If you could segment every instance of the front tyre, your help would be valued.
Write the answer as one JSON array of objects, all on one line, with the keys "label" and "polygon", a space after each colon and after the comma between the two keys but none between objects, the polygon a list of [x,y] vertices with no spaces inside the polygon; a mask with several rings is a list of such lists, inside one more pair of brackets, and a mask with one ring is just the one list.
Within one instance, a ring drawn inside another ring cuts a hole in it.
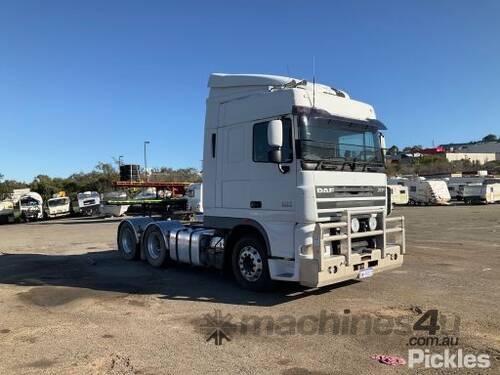
[{"label": "front tyre", "polygon": [[243,288],[255,291],[267,291],[273,288],[272,281],[269,273],[268,258],[265,245],[258,239],[252,236],[248,236],[240,239],[235,245],[232,254],[232,266],[234,275],[237,281]]}]

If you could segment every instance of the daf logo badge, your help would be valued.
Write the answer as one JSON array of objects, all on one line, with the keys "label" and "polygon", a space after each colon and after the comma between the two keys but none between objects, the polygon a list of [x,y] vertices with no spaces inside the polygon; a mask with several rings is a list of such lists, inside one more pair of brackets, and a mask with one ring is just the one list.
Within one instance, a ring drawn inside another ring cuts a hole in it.
[{"label": "daf logo badge", "polygon": [[336,190],[335,189],[334,187],[327,187],[321,188],[323,187],[318,187],[317,189],[317,193],[332,193]]}]

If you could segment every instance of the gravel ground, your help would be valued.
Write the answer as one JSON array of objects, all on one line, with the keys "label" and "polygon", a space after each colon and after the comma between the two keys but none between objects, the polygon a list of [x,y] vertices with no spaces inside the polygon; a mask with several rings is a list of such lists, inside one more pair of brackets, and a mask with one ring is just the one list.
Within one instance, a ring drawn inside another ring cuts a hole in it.
[{"label": "gravel ground", "polygon": [[[116,251],[115,237],[118,220],[68,219],[36,223],[0,226],[0,374],[147,374],[226,373],[298,375],[408,373],[408,367],[388,367],[371,359],[371,355],[386,354],[407,357],[409,338],[414,335],[412,326],[427,309],[439,310],[441,330],[438,335],[448,334],[459,338],[458,348],[469,353],[489,353],[493,367],[483,373],[498,373],[500,349],[500,205],[480,206],[456,206],[444,207],[398,207],[396,214],[405,214],[407,226],[407,254],[403,268],[377,275],[364,282],[354,281],[319,289],[307,289],[294,285],[281,285],[273,293],[257,294],[239,289],[231,278],[213,270],[206,270],[177,265],[157,270],[141,262],[125,262]],[[218,325],[230,340],[219,346],[207,338]],[[441,373],[461,373],[465,370],[448,370]],[[256,319],[262,319],[261,329],[256,329]],[[444,347],[430,348],[434,352],[442,352]],[[420,367],[417,372],[428,373],[436,370],[424,370]],[[336,332],[332,326],[336,318],[338,323]]]}]

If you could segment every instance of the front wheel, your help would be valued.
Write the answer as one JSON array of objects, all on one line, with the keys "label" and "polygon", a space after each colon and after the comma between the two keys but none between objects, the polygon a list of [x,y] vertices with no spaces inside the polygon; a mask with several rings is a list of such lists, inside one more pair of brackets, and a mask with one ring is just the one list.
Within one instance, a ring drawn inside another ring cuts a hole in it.
[{"label": "front wheel", "polygon": [[238,283],[246,289],[257,291],[269,291],[273,285],[269,273],[268,258],[265,245],[258,239],[251,236],[241,238],[236,244],[232,253],[232,264],[233,272]]}]

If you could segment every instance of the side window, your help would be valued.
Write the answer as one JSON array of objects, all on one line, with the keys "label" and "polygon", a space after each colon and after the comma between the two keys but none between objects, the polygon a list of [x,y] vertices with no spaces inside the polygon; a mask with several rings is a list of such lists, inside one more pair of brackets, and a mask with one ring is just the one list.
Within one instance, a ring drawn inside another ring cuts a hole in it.
[{"label": "side window", "polygon": [[411,186],[410,189],[411,192],[416,192],[417,188],[416,190],[416,186]]},{"label": "side window", "polygon": [[[271,150],[267,140],[268,121],[254,124],[253,129],[253,162],[269,162],[269,153]],[[293,160],[293,144],[291,120],[287,118],[282,119],[283,127],[283,140],[282,155],[284,164]]]}]

